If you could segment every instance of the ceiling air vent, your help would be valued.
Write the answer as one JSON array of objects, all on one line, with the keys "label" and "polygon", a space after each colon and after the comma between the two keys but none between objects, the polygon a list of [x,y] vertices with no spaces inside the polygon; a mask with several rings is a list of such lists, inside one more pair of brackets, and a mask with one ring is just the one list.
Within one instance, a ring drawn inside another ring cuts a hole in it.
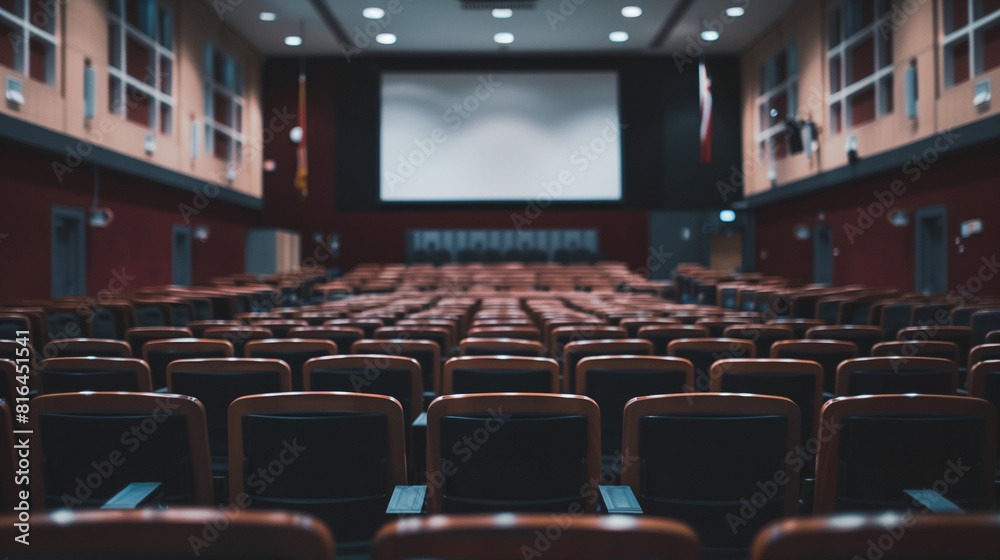
[{"label": "ceiling air vent", "polygon": [[458,0],[463,9],[476,10],[510,9],[517,10],[534,9],[538,0]]}]

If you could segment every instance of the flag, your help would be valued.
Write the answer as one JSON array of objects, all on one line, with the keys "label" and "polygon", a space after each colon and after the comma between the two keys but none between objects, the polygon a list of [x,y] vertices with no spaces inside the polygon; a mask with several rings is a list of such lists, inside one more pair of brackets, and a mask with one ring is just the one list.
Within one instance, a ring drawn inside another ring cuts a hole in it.
[{"label": "flag", "polygon": [[297,167],[294,181],[294,185],[299,194],[300,201],[304,199],[308,196],[308,172],[307,149],[306,118],[306,75],[303,70],[299,76],[299,89],[298,126],[301,128],[302,134],[297,147]]},{"label": "flag", "polygon": [[711,80],[708,74],[704,61],[699,62],[699,89],[700,111],[700,163],[705,164],[712,164],[712,108],[713,102],[711,88]]}]

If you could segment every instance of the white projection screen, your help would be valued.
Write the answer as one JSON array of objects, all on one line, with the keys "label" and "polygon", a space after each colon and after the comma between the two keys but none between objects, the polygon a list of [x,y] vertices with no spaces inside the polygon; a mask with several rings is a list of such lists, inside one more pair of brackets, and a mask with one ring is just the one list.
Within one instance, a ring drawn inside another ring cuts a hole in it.
[{"label": "white projection screen", "polygon": [[380,129],[380,199],[387,202],[414,202],[569,201],[616,201],[622,198],[621,152],[617,76],[614,72],[562,73],[387,73],[382,75]]}]

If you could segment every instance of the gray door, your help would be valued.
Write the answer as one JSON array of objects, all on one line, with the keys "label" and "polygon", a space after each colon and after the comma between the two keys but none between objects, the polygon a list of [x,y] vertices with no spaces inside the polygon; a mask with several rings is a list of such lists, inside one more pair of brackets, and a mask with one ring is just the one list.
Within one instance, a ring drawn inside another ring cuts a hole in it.
[{"label": "gray door", "polygon": [[186,226],[174,225],[173,229],[172,254],[172,281],[173,285],[187,286],[191,284],[192,280],[192,241],[190,228]]},{"label": "gray door", "polygon": [[915,287],[916,291],[927,294],[944,294],[947,290],[947,242],[946,205],[918,209],[915,214]]},{"label": "gray door", "polygon": [[80,209],[53,205],[51,219],[51,272],[52,278],[51,289],[52,297],[84,296],[86,292],[86,255],[85,251],[86,213]]},{"label": "gray door", "polygon": [[831,228],[828,223],[818,223],[814,226],[813,237],[813,257],[814,263],[813,282],[819,284],[831,285],[833,281],[833,241]]}]

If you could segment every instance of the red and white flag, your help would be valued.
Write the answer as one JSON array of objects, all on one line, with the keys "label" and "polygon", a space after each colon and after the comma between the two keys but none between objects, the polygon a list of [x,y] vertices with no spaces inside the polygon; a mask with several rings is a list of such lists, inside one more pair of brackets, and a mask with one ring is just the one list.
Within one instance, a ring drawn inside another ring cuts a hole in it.
[{"label": "red and white flag", "polygon": [[708,74],[704,61],[699,62],[699,90],[700,112],[700,163],[705,164],[712,164],[712,108],[713,102],[711,88],[711,79]]},{"label": "red and white flag", "polygon": [[305,199],[308,195],[308,172],[307,149],[306,116],[306,76],[304,70],[299,76],[299,106],[298,125],[302,132],[297,149],[297,166],[294,181],[294,185],[298,192],[300,200]]}]

